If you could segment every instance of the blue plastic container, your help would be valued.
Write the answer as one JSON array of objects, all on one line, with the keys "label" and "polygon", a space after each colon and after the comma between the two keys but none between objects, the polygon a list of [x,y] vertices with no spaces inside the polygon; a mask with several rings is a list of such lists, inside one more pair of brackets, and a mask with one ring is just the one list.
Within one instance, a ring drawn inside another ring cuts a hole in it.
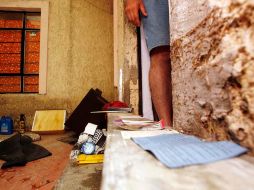
[{"label": "blue plastic container", "polygon": [[1,116],[0,123],[0,134],[7,135],[12,134],[13,132],[13,121],[11,117],[3,116],[2,118]]}]

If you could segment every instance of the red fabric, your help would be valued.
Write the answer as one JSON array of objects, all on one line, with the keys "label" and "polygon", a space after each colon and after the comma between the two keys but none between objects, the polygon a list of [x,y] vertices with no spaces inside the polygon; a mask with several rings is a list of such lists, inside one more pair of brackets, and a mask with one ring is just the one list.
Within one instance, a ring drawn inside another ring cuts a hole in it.
[{"label": "red fabric", "polygon": [[116,108],[128,108],[128,105],[126,103],[119,101],[115,101],[108,103],[104,105],[103,110],[108,110],[108,109],[113,107]]}]

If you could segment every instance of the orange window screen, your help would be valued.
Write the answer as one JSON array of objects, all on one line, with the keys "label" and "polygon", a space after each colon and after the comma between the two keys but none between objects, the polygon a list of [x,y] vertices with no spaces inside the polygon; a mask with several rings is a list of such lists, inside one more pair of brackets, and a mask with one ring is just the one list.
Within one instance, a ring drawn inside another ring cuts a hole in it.
[{"label": "orange window screen", "polygon": [[23,28],[23,18],[24,14],[16,12],[0,12],[0,28]]},{"label": "orange window screen", "polygon": [[4,93],[13,92],[20,92],[21,90],[21,77],[16,77],[0,76],[0,91]]},{"label": "orange window screen", "polygon": [[26,15],[26,28],[36,29],[40,29],[40,18],[41,20],[40,14],[36,13],[37,14],[29,13],[27,14]]},{"label": "orange window screen", "polygon": [[40,13],[36,13],[8,11],[0,11],[0,93],[18,93],[16,92],[25,93],[35,93],[39,91],[39,71],[40,49],[40,22],[41,17]]},{"label": "orange window screen", "polygon": [[38,92],[39,88],[38,90],[39,84],[39,77],[37,76],[28,76],[24,78],[24,91],[27,92]]},{"label": "orange window screen", "polygon": [[25,59],[25,63],[24,70],[26,74],[37,74],[39,73],[39,69],[40,47],[40,32],[36,31],[27,31],[26,34],[26,40]]}]

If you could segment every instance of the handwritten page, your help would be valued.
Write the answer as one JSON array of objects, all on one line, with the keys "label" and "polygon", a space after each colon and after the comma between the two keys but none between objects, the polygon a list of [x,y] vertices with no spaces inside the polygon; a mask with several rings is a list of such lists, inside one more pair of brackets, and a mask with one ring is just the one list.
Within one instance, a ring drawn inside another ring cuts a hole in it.
[{"label": "handwritten page", "polygon": [[173,168],[177,168],[190,165],[198,164],[202,164],[209,163],[234,157],[243,154],[248,150],[234,143],[229,141],[211,142],[207,142],[203,141],[196,137],[187,135],[179,134],[164,134],[150,137],[146,137],[132,138],[134,142],[140,146],[145,150],[150,151],[154,154],[157,159],[168,167]]}]

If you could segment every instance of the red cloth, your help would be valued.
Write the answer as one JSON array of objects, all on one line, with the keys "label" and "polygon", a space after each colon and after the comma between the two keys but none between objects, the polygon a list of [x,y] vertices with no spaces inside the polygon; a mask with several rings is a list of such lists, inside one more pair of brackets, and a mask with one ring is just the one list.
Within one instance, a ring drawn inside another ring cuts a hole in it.
[{"label": "red cloth", "polygon": [[128,105],[126,103],[119,101],[115,101],[108,103],[103,106],[103,110],[108,110],[110,108],[128,108]]}]

